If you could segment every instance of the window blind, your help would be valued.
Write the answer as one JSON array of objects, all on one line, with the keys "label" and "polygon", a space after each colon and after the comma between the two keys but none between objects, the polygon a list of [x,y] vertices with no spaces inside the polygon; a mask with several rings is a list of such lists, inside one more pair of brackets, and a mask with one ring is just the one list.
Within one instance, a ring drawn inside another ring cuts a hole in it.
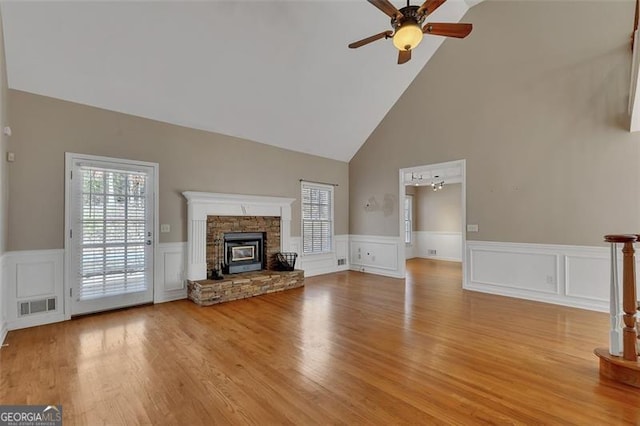
[{"label": "window blind", "polygon": [[321,185],[314,185],[302,182],[302,217],[303,251],[306,254],[331,252],[332,248],[333,226],[333,187]]},{"label": "window blind", "polygon": [[406,194],[404,202],[404,212],[405,234],[405,243],[409,245],[412,241],[412,210],[413,196]]},{"label": "window blind", "polygon": [[144,172],[116,170],[82,164],[76,170],[75,195],[78,223],[74,224],[74,239],[77,246],[76,254],[79,267],[79,283],[76,297],[80,300],[85,300],[147,290],[145,244],[146,240],[147,198],[147,176]]}]

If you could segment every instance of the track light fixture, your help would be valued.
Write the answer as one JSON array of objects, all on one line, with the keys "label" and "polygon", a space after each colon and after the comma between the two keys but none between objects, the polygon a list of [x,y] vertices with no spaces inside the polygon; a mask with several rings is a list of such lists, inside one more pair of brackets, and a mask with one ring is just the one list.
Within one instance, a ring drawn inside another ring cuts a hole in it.
[{"label": "track light fixture", "polygon": [[433,191],[437,191],[443,189],[444,183],[444,181],[442,181],[438,183],[434,182],[431,183],[431,188],[432,186]]}]

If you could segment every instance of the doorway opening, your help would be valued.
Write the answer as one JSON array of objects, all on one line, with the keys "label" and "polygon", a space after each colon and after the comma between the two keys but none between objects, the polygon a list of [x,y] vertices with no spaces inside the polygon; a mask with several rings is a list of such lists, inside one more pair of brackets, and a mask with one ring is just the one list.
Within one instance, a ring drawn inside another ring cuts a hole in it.
[{"label": "doorway opening", "polygon": [[400,251],[400,272],[404,277],[406,272],[406,259],[421,258],[447,261],[460,262],[463,270],[463,286],[466,281],[466,160],[454,161],[399,169],[399,235],[406,248]]}]

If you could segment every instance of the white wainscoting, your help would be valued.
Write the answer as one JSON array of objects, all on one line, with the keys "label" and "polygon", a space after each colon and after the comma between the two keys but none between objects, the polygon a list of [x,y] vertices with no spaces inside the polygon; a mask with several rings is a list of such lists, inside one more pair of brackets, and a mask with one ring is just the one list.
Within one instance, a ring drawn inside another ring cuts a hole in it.
[{"label": "white wainscoting", "polygon": [[404,240],[399,237],[376,236],[362,235],[350,235],[350,269],[352,270],[399,278],[403,278],[403,268],[400,270],[399,260],[401,257],[401,250],[405,251],[405,245]]},{"label": "white wainscoting", "polygon": [[412,231],[412,239],[410,244],[406,244],[406,242],[404,246],[405,248],[405,259],[411,259],[415,257],[417,257],[418,250],[417,239],[416,231]]},{"label": "white wainscoting", "polygon": [[4,261],[5,257],[4,253],[0,255],[0,345],[3,344],[5,338],[8,331],[7,325],[6,310],[7,290],[6,292],[5,285],[6,282],[5,277],[5,270]]},{"label": "white wainscoting", "polygon": [[180,243],[159,243],[155,254],[154,295],[154,303],[160,303],[187,298],[186,277],[186,272],[185,267],[187,259],[187,242]]},{"label": "white wainscoting", "polygon": [[[63,274],[64,254],[64,249],[53,249],[51,250],[41,250],[6,252],[4,256],[4,271],[2,279],[5,289],[6,299],[5,303],[7,326],[8,330],[12,330],[56,322],[64,320]],[[22,302],[45,299],[56,297],[56,310],[40,312],[19,317],[18,305]]]},{"label": "white wainscoting", "polygon": [[[301,237],[291,237],[288,251],[299,253],[294,268],[304,270],[306,278],[308,277],[347,270],[349,269],[349,253],[348,249],[349,243],[349,235],[334,235],[334,251],[330,253],[313,255],[303,255]],[[338,259],[344,259],[344,265],[338,265]]]},{"label": "white wainscoting", "polygon": [[[467,241],[467,271],[468,283],[464,285],[466,289],[598,311],[608,312],[610,280],[610,249],[604,246],[600,247],[553,245],[472,241]],[[619,270],[621,265],[622,254],[620,255]]]},{"label": "white wainscoting", "polygon": [[[462,242],[462,232],[446,232],[424,231],[416,231],[413,233],[415,248],[413,257],[427,258],[432,259],[449,261],[462,262],[462,255],[463,251]],[[428,250],[435,250],[437,254],[430,254]]]},{"label": "white wainscoting", "polygon": [[[51,323],[65,320],[64,305],[65,301],[63,281],[64,249],[42,250],[7,252],[0,258],[2,268],[0,282],[3,292],[1,300],[3,313],[6,319],[2,325],[8,330],[12,330]],[[186,298],[185,266],[186,262],[186,243],[159,243],[155,256],[155,276],[154,303],[159,303]],[[49,298],[56,297],[56,307],[54,311],[36,313],[20,317],[18,307],[20,302]],[[4,329],[0,327],[0,333]]]}]

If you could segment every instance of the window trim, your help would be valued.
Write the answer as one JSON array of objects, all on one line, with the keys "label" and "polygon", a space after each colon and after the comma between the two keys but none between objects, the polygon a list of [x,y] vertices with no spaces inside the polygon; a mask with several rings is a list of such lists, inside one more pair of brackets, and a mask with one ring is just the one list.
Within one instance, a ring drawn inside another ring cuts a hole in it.
[{"label": "window trim", "polygon": [[[329,185],[301,180],[300,191],[300,252],[300,256],[318,256],[329,255],[335,253],[335,216],[334,212],[335,200],[335,189],[333,185]],[[330,250],[326,251],[305,253],[304,248],[304,211],[303,192],[306,187],[328,190],[330,194],[330,221],[331,225],[330,240]]]},{"label": "window trim", "polygon": [[[414,194],[405,194],[405,199],[403,212],[405,227],[405,234],[404,241],[405,245],[410,246],[413,244],[413,224],[414,220],[413,216],[413,212]],[[407,241],[406,223],[409,222],[411,226],[410,225],[410,230],[408,234],[409,236],[409,241]],[[409,220],[406,219],[407,204],[407,200],[409,200]]]}]

